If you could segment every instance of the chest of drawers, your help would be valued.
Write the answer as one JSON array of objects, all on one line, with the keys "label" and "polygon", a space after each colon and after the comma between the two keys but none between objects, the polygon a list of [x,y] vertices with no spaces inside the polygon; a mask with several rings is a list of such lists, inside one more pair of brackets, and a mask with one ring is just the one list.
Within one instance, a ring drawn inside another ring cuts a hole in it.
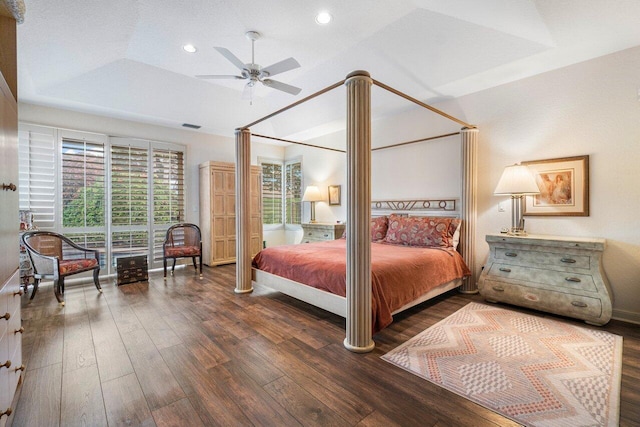
[{"label": "chest of drawers", "polygon": [[611,319],[612,307],[610,288],[602,267],[602,256],[605,246],[605,240],[601,239],[532,235],[520,237],[497,234],[485,236],[490,248],[489,257],[478,283],[480,293],[488,302],[503,302],[576,318],[581,319],[588,323],[598,325],[606,324]]},{"label": "chest of drawers", "polygon": [[345,228],[345,224],[321,223],[302,223],[303,234],[302,243],[306,243],[322,241],[333,240],[341,238]]}]

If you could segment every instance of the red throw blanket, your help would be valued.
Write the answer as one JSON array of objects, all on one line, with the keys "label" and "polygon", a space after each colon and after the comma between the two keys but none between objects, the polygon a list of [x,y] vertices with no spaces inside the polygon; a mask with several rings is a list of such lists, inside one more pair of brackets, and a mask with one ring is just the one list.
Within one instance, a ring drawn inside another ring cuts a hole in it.
[{"label": "red throw blanket", "polygon": [[[389,325],[393,321],[391,313],[408,303],[415,300],[435,287],[470,274],[469,270],[459,253],[451,249],[409,247],[378,243],[372,243],[372,324],[374,333]],[[272,247],[263,250],[253,259],[253,266],[261,270],[341,296],[346,296],[346,239],[338,239],[333,241]]]}]

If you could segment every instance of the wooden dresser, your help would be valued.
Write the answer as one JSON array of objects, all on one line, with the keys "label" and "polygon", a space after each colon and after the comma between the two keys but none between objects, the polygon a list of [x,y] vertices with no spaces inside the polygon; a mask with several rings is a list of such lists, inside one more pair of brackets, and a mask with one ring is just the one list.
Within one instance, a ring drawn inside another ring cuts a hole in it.
[{"label": "wooden dresser", "polygon": [[0,14],[0,171],[0,219],[0,293],[0,427],[5,425],[14,411],[15,395],[25,369],[22,363],[22,334],[24,330],[21,325],[21,295],[19,271],[19,256],[18,179],[18,112],[16,92],[16,20]]},{"label": "wooden dresser", "polygon": [[[230,163],[209,161],[199,165],[200,226],[202,235],[203,253],[203,263],[210,266],[233,263],[236,261],[235,199],[235,163]],[[251,250],[252,256],[262,249],[262,208],[261,185],[261,167],[252,165],[251,170]]]},{"label": "wooden dresser", "polygon": [[333,240],[341,238],[345,228],[345,224],[329,223],[302,223],[303,234],[302,243],[306,243],[322,241]]},{"label": "wooden dresser", "polygon": [[611,319],[612,307],[610,288],[602,267],[602,255],[605,248],[605,239],[600,239],[534,235],[519,237],[500,234],[493,234],[485,236],[490,248],[489,258],[478,282],[479,292],[488,302],[503,302],[576,318],[581,319],[590,324],[599,325],[605,324]]}]

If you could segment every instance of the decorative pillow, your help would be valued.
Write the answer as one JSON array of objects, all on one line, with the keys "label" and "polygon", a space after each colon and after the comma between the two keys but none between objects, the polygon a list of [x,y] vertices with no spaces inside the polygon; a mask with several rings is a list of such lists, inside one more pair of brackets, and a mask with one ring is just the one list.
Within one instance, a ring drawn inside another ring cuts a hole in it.
[{"label": "decorative pillow", "polygon": [[[371,235],[371,241],[376,242],[384,240],[387,232],[388,226],[388,216],[380,216],[382,217],[371,218],[371,227],[370,231]],[[341,237],[341,238],[346,239],[346,228]]]},{"label": "decorative pillow", "polygon": [[371,218],[371,238],[372,242],[382,241],[386,236],[388,228],[388,216],[382,216],[381,217]]},{"label": "decorative pillow", "polygon": [[427,247],[453,247],[453,237],[460,221],[456,218],[442,217],[403,217],[398,215],[392,214],[389,219],[388,230],[384,242],[400,245]]}]

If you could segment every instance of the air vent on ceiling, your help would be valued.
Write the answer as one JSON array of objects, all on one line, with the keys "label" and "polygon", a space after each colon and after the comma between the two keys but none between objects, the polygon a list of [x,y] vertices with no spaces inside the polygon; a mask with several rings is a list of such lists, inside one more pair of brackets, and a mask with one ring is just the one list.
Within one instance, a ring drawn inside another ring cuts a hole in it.
[{"label": "air vent on ceiling", "polygon": [[196,125],[187,123],[183,123],[182,126],[188,128],[194,129],[198,129],[202,127],[200,125]]}]

